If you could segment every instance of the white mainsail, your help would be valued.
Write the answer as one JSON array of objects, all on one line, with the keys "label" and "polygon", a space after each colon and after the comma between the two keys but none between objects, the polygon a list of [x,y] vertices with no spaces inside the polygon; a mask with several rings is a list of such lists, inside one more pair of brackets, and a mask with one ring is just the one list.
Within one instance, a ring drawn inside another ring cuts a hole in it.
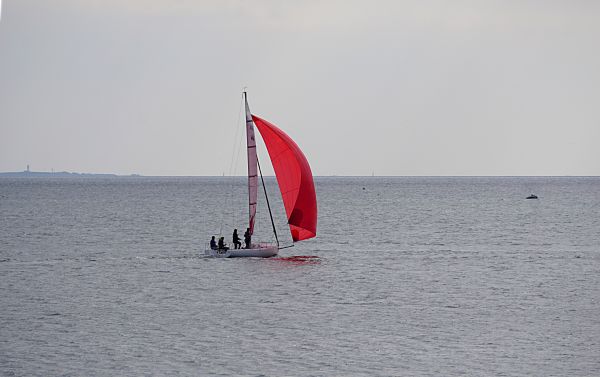
[{"label": "white mainsail", "polygon": [[249,222],[250,234],[253,234],[257,202],[258,183],[257,166],[257,155],[254,128],[254,122],[249,107],[246,95],[244,91],[246,122],[247,145],[248,163],[248,182],[249,204]]}]

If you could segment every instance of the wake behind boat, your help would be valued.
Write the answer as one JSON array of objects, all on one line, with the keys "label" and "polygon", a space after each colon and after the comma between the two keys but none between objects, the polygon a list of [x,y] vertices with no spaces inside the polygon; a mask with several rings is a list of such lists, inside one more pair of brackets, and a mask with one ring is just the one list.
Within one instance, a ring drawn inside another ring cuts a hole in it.
[{"label": "wake behind boat", "polygon": [[276,244],[253,243],[249,242],[244,249],[229,249],[212,245],[204,251],[206,255],[214,257],[270,257],[278,254],[280,246],[257,154],[254,125],[258,128],[266,147],[273,166],[288,220],[289,227],[293,242],[309,239],[316,236],[317,220],[317,205],[313,177],[308,161],[296,143],[285,133],[273,124],[251,113],[249,107],[247,99],[247,93],[243,92],[245,102],[248,170],[248,189],[249,225],[247,231],[251,237],[254,232],[255,217],[257,208],[258,186],[258,177],[260,177],[270,217]]}]

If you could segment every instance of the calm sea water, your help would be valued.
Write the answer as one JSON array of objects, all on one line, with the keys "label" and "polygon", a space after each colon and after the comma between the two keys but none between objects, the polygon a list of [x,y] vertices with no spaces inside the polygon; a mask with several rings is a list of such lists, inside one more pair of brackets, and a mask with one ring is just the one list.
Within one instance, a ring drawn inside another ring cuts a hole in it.
[{"label": "calm sea water", "polygon": [[[320,214],[318,237],[281,251],[280,258],[231,260],[203,258],[203,249],[210,236],[221,231],[229,239],[234,226],[246,228],[245,179],[237,178],[0,179],[0,375],[243,375],[570,376],[600,376],[600,178],[368,178],[316,178]],[[282,244],[290,243],[272,178],[268,182]],[[270,240],[270,222],[261,202],[257,238]],[[524,200],[533,191],[540,200]],[[298,254],[313,257],[305,259],[288,258]]]}]

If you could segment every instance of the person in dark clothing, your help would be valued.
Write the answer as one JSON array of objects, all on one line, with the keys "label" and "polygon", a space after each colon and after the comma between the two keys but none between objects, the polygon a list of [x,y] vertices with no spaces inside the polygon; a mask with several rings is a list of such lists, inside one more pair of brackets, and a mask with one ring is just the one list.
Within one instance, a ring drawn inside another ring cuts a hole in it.
[{"label": "person in dark clothing", "polygon": [[244,235],[245,247],[246,249],[250,249],[251,247],[251,239],[250,228],[247,228],[247,229]]},{"label": "person in dark clothing", "polygon": [[212,250],[216,250],[218,246],[217,247],[217,243],[215,239],[215,236],[212,236],[210,243],[210,247]]},{"label": "person in dark clothing", "polygon": [[224,241],[224,237],[220,237],[218,243],[218,249],[221,250],[227,250],[229,249],[225,243]]},{"label": "person in dark clothing", "polygon": [[241,244],[240,240],[241,240],[238,235],[237,229],[234,229],[233,235],[232,239],[233,237],[234,248],[237,249],[241,249]]}]

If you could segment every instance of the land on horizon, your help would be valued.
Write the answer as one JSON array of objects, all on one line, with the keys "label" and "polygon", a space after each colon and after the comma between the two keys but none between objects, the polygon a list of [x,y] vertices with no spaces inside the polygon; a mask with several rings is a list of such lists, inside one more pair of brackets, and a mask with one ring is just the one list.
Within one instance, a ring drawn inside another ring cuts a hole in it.
[{"label": "land on horizon", "polygon": [[141,176],[138,174],[121,175],[110,173],[84,173],[63,171],[57,172],[52,171],[50,172],[41,172],[26,170],[22,171],[12,172],[0,172],[0,177],[16,178],[25,177],[60,177],[58,178],[67,177],[134,177]]}]

